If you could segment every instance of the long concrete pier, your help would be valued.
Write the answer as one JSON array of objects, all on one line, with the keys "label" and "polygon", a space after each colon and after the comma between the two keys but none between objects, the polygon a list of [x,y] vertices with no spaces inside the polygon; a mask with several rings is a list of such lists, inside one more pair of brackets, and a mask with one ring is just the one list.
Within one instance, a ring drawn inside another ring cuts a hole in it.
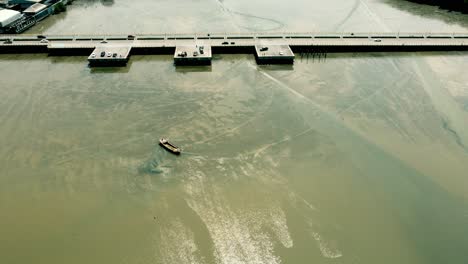
[{"label": "long concrete pier", "polygon": [[[115,49],[125,47],[132,51],[128,54],[175,54],[176,47],[210,47],[212,54],[235,53],[255,54],[257,58],[263,56],[258,51],[266,48],[288,46],[292,52],[322,53],[331,52],[370,52],[415,51],[468,51],[468,33],[434,33],[428,34],[418,33],[301,33],[231,33],[163,34],[122,35],[0,35],[0,53],[48,53],[52,55],[90,55],[93,50],[100,49]],[[284,56],[281,50],[277,56]]]}]

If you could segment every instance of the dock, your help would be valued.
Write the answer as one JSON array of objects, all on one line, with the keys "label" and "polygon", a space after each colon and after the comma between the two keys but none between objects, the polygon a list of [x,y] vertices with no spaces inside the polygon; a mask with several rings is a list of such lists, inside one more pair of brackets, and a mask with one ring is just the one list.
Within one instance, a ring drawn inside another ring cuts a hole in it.
[{"label": "dock", "polygon": [[255,56],[257,63],[261,65],[270,64],[293,64],[295,56],[291,49],[289,45],[255,45]]},{"label": "dock", "polygon": [[[292,64],[294,60],[294,53],[301,53],[362,52],[397,52],[450,51],[468,51],[468,33],[433,33],[429,34],[415,33],[297,33],[245,33],[163,34],[115,35],[0,35],[0,53],[47,53],[51,55],[86,55],[91,64],[102,62],[110,65],[122,63],[126,63],[132,54],[157,54],[174,55],[174,65],[209,65],[214,54],[253,54],[259,64]],[[112,53],[111,57],[99,57],[103,51],[107,53]],[[268,50],[260,50],[267,46]],[[90,54],[95,53],[94,59]],[[199,50],[203,46],[203,53]]]},{"label": "dock", "polygon": [[92,53],[88,58],[90,66],[125,66],[128,62],[131,49],[131,46],[126,46],[104,45],[100,45],[95,48]]},{"label": "dock", "polygon": [[176,46],[174,57],[174,64],[178,66],[192,65],[211,65],[212,53],[211,46],[203,45],[195,45],[190,46]]}]

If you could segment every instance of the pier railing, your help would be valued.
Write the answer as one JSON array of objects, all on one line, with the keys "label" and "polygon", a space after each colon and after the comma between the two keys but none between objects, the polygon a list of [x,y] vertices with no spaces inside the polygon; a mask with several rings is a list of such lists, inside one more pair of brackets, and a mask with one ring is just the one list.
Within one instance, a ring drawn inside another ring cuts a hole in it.
[{"label": "pier railing", "polygon": [[0,53],[54,52],[58,50],[72,50],[84,53],[99,46],[124,46],[132,48],[132,53],[140,52],[146,54],[170,54],[179,46],[192,46],[200,45],[213,47],[213,53],[253,53],[255,46],[264,46],[287,45],[295,52],[360,52],[377,51],[381,52],[390,51],[453,51],[468,50],[468,32],[450,33],[422,33],[400,32],[392,33],[386,32],[382,33],[342,32],[337,33],[311,32],[301,32],[223,33],[182,33],[160,34],[87,34],[65,35],[34,35],[30,34],[16,35],[0,35]]},{"label": "pier railing", "polygon": [[[216,32],[212,33],[206,32],[208,33],[158,33],[150,34],[146,33],[138,34],[55,34],[47,34],[39,35],[48,38],[84,39],[105,39],[112,38],[127,39],[128,36],[135,36],[135,39],[144,38],[160,38],[168,40],[173,39],[217,39],[221,38],[225,39],[234,38],[252,38],[256,39],[269,38],[326,38],[326,37],[343,39],[344,38],[416,38],[468,38],[468,32],[455,32],[451,33],[443,32],[438,33],[436,32],[378,32],[323,32],[259,32],[255,33],[249,32],[240,32],[224,33]],[[13,39],[35,39],[39,36],[36,34],[28,34],[14,35],[0,34],[0,40]]]}]

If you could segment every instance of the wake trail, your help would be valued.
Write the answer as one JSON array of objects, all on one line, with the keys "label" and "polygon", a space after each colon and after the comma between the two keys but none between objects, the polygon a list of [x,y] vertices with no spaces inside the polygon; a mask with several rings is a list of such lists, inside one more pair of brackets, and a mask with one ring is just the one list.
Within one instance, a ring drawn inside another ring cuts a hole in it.
[{"label": "wake trail", "polygon": [[264,113],[259,113],[261,114],[258,114],[246,121],[242,123],[235,127],[224,130],[223,132],[219,134],[201,141],[195,142],[189,146],[191,146],[200,144],[204,144],[211,141],[226,135],[231,133],[245,126],[250,123],[257,118],[260,115]]},{"label": "wake trail", "polygon": [[234,10],[232,10],[225,5],[221,0],[216,0],[217,4],[220,6],[221,10],[227,13],[228,13],[233,19],[234,15],[261,20],[276,24],[276,26],[273,26],[267,29],[260,30],[257,28],[251,27],[241,26],[234,22],[231,22],[235,27],[242,28],[254,31],[271,31],[278,30],[284,27],[286,25],[285,24],[278,20],[277,20],[270,18],[258,16]]},{"label": "wake trail", "polygon": [[266,145],[262,147],[255,151],[254,152],[254,158],[256,158],[262,153],[266,150],[274,146],[290,141],[296,138],[306,134],[313,130],[313,128],[309,127],[309,128],[291,137],[287,136],[282,139],[272,143]]},{"label": "wake trail", "polygon": [[[261,112],[259,112],[249,119],[244,122],[241,123],[234,127],[223,130],[222,132],[218,134],[208,138],[204,140],[198,141],[191,144],[188,146],[192,146],[206,143],[216,139],[234,132],[246,126],[251,123],[255,120],[257,119],[268,111],[269,107],[265,107],[267,108]],[[271,106],[273,96],[271,92],[270,96],[270,100],[268,104]]]},{"label": "wake trail", "polygon": [[346,16],[338,23],[333,27],[334,31],[338,30],[339,29],[347,23],[360,7],[362,7],[362,9],[370,19],[378,25],[381,29],[382,30],[386,32],[391,32],[391,30],[384,22],[379,16],[374,13],[366,2],[365,0],[356,0],[353,6]]},{"label": "wake trail", "polygon": [[282,82],[266,72],[259,69],[255,66],[253,64],[249,63],[248,66],[251,68],[256,70],[265,77],[269,79],[275,83],[280,87],[286,90],[287,90],[298,97],[305,100],[311,104],[316,108],[322,110],[320,111],[324,111],[318,104],[309,98],[298,92]]},{"label": "wake trail", "polygon": [[359,0],[361,5],[363,6],[364,10],[372,20],[378,24],[385,32],[391,32],[391,29],[383,22],[381,18],[374,13],[366,2],[365,0]]},{"label": "wake trail", "polygon": [[335,26],[333,30],[336,31],[340,28],[352,17],[359,7],[361,2],[360,0],[356,0],[352,8],[344,18]]},{"label": "wake trail", "polygon": [[[263,20],[277,25],[267,29],[263,29],[263,31],[271,31],[278,30],[284,27],[285,26],[284,23],[283,23],[278,20],[273,19],[264,17],[257,16],[246,13],[244,13],[236,11],[232,11],[228,9],[231,13],[236,14],[243,17],[252,18],[260,20]],[[240,26],[243,28],[251,30],[258,30],[258,28],[247,27],[245,26]]]},{"label": "wake trail", "polygon": [[[315,108],[321,112],[325,113],[331,116],[335,116],[333,114],[328,112],[324,110],[315,102],[309,98],[298,92],[290,87],[271,75],[264,71],[260,70],[249,62],[248,66],[256,70],[261,74],[267,78],[272,81],[280,87],[286,90],[311,104]],[[262,153],[266,150],[272,147],[280,144],[294,139],[298,137],[307,134],[314,129],[310,126],[309,128],[291,137],[286,137],[280,140],[273,142],[262,147],[253,152],[255,159]],[[336,121],[338,119],[335,117]]]},{"label": "wake trail", "polygon": [[388,87],[392,87],[399,83],[400,82],[407,81],[412,78],[411,77],[411,76],[403,80],[397,80],[387,86],[383,86],[382,88],[376,90],[367,96],[360,99],[355,102],[346,108],[342,110],[337,113],[339,115],[341,115],[351,110],[356,107],[362,103],[367,101],[378,94],[379,93],[383,91],[388,90]]}]

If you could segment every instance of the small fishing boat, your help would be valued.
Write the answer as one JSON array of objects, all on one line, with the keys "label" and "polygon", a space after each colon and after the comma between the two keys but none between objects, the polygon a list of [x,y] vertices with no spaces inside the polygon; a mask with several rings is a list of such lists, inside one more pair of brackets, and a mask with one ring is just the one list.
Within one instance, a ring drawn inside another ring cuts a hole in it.
[{"label": "small fishing boat", "polygon": [[181,151],[180,148],[179,148],[168,142],[168,140],[164,138],[162,138],[159,140],[159,144],[164,148],[170,152],[177,155],[180,155]]}]

